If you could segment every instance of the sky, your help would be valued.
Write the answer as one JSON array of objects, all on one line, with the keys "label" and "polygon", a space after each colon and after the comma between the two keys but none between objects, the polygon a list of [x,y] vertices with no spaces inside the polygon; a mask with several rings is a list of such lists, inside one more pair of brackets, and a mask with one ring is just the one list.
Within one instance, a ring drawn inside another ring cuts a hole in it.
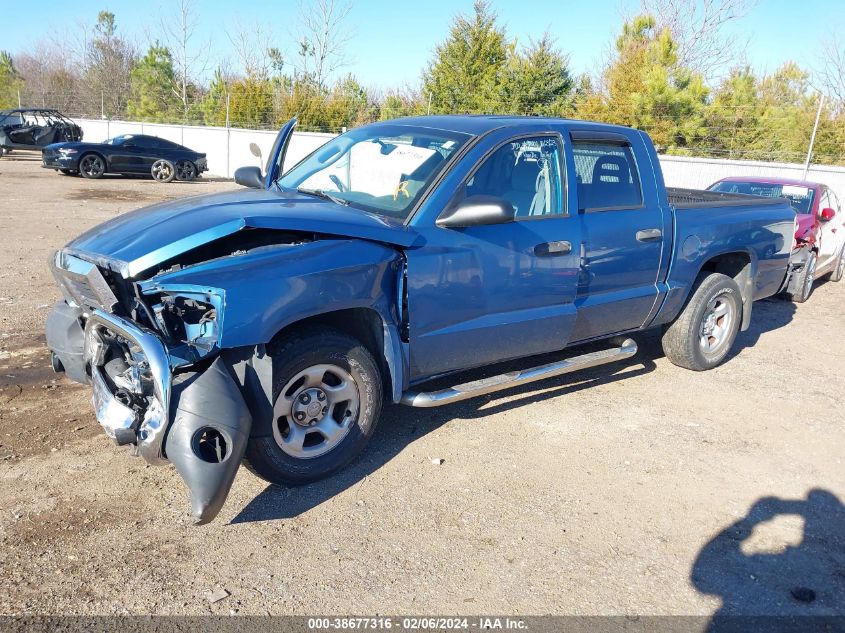
[{"label": "sky", "polygon": [[[444,39],[455,13],[472,11],[472,0],[427,0],[417,3],[383,0],[352,0],[353,7],[347,22],[351,31],[347,54],[349,62],[342,72],[352,72],[366,87],[416,86],[436,44]],[[493,0],[493,5],[509,36],[524,44],[549,30],[561,50],[570,57],[570,67],[574,74],[597,73],[626,16],[636,13],[640,0],[606,0],[595,2],[580,0]],[[750,13],[732,27],[733,34],[744,44],[746,60],[759,73],[771,72],[784,62],[792,59],[809,70],[817,66],[824,36],[836,28],[840,34],[845,33],[845,0],[758,0]],[[63,0],[41,0],[37,19],[33,19],[28,3],[17,0],[0,0],[0,15],[15,28],[5,28],[0,48],[16,53],[22,52],[46,34],[56,34],[60,40],[82,24],[95,24],[98,10],[107,9],[115,14],[119,33],[144,47],[175,3],[158,0],[99,0],[84,2],[67,2]],[[226,29],[238,21],[245,26],[258,21],[273,34],[275,45],[291,60],[295,54],[295,28],[300,5],[296,0],[195,0],[198,10],[197,41],[210,42],[211,62],[230,57],[235,68],[237,64]]]}]

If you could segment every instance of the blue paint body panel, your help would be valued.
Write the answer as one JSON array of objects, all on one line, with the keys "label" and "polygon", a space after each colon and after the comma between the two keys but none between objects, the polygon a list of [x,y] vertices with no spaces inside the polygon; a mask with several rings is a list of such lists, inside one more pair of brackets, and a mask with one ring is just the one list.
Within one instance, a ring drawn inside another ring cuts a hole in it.
[{"label": "blue paint body panel", "polygon": [[[385,354],[392,375],[394,401],[408,385],[440,375],[511,359],[565,348],[575,343],[670,323],[682,309],[697,276],[707,261],[722,254],[739,253],[751,260],[752,300],[769,296],[779,291],[787,270],[795,214],[786,202],[698,206],[676,209],[669,202],[655,151],[647,135],[627,128],[556,119],[501,117],[422,117],[389,122],[465,132],[474,136],[457,160],[439,178],[405,224],[310,196],[277,190],[243,190],[164,203],[115,218],[71,242],[67,249],[133,279],[148,278],[144,288],[205,287],[218,289],[224,294],[221,349],[267,343],[280,329],[308,317],[349,308],[368,309],[382,321]],[[483,159],[515,136],[555,136],[562,146],[565,214],[457,229],[438,226],[437,221],[463,183]],[[642,197],[641,207],[580,211],[572,150],[572,134],[613,134],[627,140],[639,171]],[[303,236],[303,240],[262,247],[190,265],[167,273],[156,268],[204,245],[248,229],[290,232]],[[538,244],[569,241],[572,250],[551,256],[537,253]],[[639,231],[659,229],[663,236],[645,243],[636,237]]]}]

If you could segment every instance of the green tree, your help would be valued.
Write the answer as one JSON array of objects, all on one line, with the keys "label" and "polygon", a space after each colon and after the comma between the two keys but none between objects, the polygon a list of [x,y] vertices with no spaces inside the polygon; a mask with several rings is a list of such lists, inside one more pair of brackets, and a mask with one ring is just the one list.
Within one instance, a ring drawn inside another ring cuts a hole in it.
[{"label": "green tree", "polygon": [[555,48],[554,42],[546,32],[537,42],[531,42],[527,48],[512,56],[504,74],[504,100],[509,111],[513,113],[558,116],[566,115],[571,111],[574,82],[568,67],[568,58]]},{"label": "green tree", "polygon": [[18,92],[23,88],[23,81],[14,64],[11,55],[5,51],[0,51],[0,108],[18,107]]},{"label": "green tree", "polygon": [[770,75],[761,80],[759,90],[760,111],[759,115],[761,124],[753,148],[767,160],[801,162],[806,154],[815,119],[816,108],[818,104],[818,95],[810,90],[810,75],[793,62],[787,62]]},{"label": "green tree", "polygon": [[249,76],[232,83],[229,90],[230,102],[230,124],[235,127],[262,128],[274,126],[273,99],[273,89],[270,80],[254,76]]},{"label": "green tree", "polygon": [[641,15],[624,24],[622,32],[616,42],[616,56],[603,72],[601,88],[583,97],[579,104],[578,116],[640,128],[648,131],[654,141],[660,148],[677,151],[690,146],[705,136],[705,112],[708,90],[701,76],[678,64],[676,46],[668,29],[658,28],[653,16]]},{"label": "green tree", "polygon": [[131,119],[154,121],[165,121],[174,119],[179,111],[181,103],[178,97],[176,80],[171,53],[168,48],[155,42],[133,68],[130,74],[130,96],[127,103],[127,114]]},{"label": "green tree", "polygon": [[759,81],[748,66],[733,70],[716,91],[706,113],[708,136],[708,146],[717,156],[727,158],[757,158],[753,148],[761,129],[759,87]]},{"label": "green tree", "polygon": [[431,112],[446,113],[465,112],[469,113],[490,112],[498,110],[502,104],[501,88],[509,51],[509,47],[504,29],[499,27],[496,22],[497,17],[486,0],[476,0],[472,17],[460,14],[454,18],[447,39],[436,47],[434,55],[423,75],[423,98],[431,98]]},{"label": "green tree", "polygon": [[229,90],[228,83],[221,70],[217,69],[214,74],[208,90],[201,103],[201,110],[204,121],[207,125],[219,126],[223,126],[227,123],[226,112],[226,103]]}]

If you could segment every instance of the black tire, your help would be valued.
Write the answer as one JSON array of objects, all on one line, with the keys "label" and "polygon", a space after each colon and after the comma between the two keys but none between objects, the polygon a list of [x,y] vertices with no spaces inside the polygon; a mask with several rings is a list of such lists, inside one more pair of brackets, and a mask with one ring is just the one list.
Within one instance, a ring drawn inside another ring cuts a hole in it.
[{"label": "black tire", "polygon": [[175,177],[177,181],[189,182],[196,178],[198,171],[194,163],[188,160],[180,160],[175,163]]},{"label": "black tire", "polygon": [[804,303],[809,299],[812,293],[813,285],[815,278],[815,273],[817,261],[817,253],[811,252],[810,256],[801,273],[800,279],[796,291],[790,294],[790,299],[795,303]]},{"label": "black tire", "polygon": [[[271,483],[283,485],[301,485],[322,479],[346,466],[362,452],[374,432],[381,414],[383,387],[378,365],[369,351],[356,339],[330,328],[316,328],[303,331],[280,340],[269,352],[273,360],[273,392],[274,416],[283,389],[300,374],[314,367],[324,365],[335,366],[347,372],[354,381],[359,400],[356,414],[351,417],[344,435],[328,452],[312,457],[296,457],[282,449],[282,436],[294,421],[283,416],[273,420],[274,432],[271,436],[250,438],[245,455],[246,465],[256,474]],[[289,388],[288,400],[299,402],[296,391]],[[310,438],[317,432],[301,424]]]},{"label": "black tire", "polygon": [[836,267],[830,276],[830,280],[834,282],[840,282],[845,275],[845,245],[843,245],[840,254]]},{"label": "black tire", "polygon": [[[702,273],[694,284],[690,298],[679,316],[666,330],[662,338],[662,347],[667,358],[675,365],[695,371],[702,371],[714,368],[724,360],[732,347],[740,327],[742,318],[742,300],[739,286],[731,277],[718,273]],[[722,309],[724,305],[725,313],[722,317],[716,316]],[[720,332],[718,339],[714,337],[717,327]]]},{"label": "black tire", "polygon": [[105,160],[98,154],[89,153],[80,157],[78,165],[79,165],[79,172],[84,178],[93,179],[98,179],[102,177],[105,172],[106,168]]},{"label": "black tire", "polygon": [[168,183],[174,180],[176,173],[174,164],[170,161],[165,159],[158,159],[151,166],[151,177],[158,182],[164,183]]}]

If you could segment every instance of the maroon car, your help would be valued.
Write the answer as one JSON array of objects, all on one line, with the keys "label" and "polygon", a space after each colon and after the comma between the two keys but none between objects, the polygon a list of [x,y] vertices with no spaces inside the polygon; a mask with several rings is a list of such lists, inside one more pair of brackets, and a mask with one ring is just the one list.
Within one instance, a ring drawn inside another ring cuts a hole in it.
[{"label": "maroon car", "polygon": [[828,186],[820,183],[771,177],[729,177],[715,183],[707,189],[714,191],[749,194],[767,197],[780,197],[788,200],[796,212],[796,225],[795,242],[791,261],[790,276],[786,291],[793,301],[801,303],[807,300],[811,293],[814,280],[829,273],[832,281],[840,281],[845,273],[845,213],[841,209],[837,195]]}]

